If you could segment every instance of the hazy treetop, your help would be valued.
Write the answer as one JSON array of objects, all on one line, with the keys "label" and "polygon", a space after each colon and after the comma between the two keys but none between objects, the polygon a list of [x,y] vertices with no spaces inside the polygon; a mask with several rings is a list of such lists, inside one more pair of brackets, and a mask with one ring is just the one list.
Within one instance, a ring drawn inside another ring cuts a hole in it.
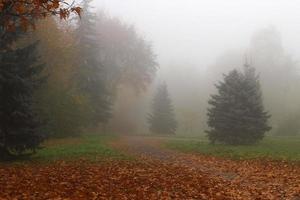
[{"label": "hazy treetop", "polygon": [[153,43],[162,65],[187,60],[192,63],[196,63],[199,67],[204,68],[210,65],[218,55],[231,48],[242,48],[247,47],[252,35],[256,30],[273,25],[278,29],[282,36],[284,47],[293,55],[300,55],[300,49],[297,44],[300,44],[300,26],[298,26],[300,19],[300,14],[299,9],[300,1],[272,0],[208,0],[204,1],[192,0],[125,0],[99,0],[95,1],[96,8],[103,8],[113,15],[121,16],[124,20],[137,25],[138,30],[142,32]]}]

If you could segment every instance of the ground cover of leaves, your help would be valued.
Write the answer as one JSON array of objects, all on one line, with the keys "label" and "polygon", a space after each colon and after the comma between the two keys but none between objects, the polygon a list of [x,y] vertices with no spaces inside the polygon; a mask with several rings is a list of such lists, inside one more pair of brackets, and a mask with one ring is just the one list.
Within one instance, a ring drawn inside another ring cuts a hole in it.
[{"label": "ground cover of leaves", "polygon": [[[194,162],[201,159],[202,167],[192,167],[191,163],[175,162],[163,162],[146,158],[142,158],[136,161],[119,161],[113,160],[99,163],[82,160],[72,162],[58,161],[54,163],[42,164],[6,165],[0,166],[0,199],[233,199],[298,199],[297,195],[300,195],[300,167],[296,163],[295,165],[282,162],[271,162],[251,161],[238,162],[225,160],[220,160],[216,158],[203,156],[192,157],[190,162]],[[202,169],[213,165],[217,167],[211,171]],[[225,177],[229,170],[234,174],[230,177]],[[221,173],[214,173],[217,171]]]}]

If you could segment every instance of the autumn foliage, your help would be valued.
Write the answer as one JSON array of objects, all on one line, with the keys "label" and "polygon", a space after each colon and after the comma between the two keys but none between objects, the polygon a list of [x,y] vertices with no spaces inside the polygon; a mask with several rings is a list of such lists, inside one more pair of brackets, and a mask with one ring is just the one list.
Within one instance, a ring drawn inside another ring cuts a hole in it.
[{"label": "autumn foliage", "polygon": [[[285,165],[281,163],[276,164],[272,163],[242,163],[216,160],[209,157],[201,157],[203,166],[190,167],[188,163],[184,164],[180,162],[169,163],[163,162],[156,162],[148,160],[134,162],[122,161],[111,161],[100,164],[87,162],[83,160],[72,163],[59,162],[48,165],[6,166],[0,167],[0,199],[123,199],[216,199],[222,200],[231,199],[295,199],[300,192],[299,183],[299,168]],[[223,174],[212,174],[215,172],[202,170],[211,164],[225,164],[222,166],[216,166],[219,170],[223,169]],[[237,173],[236,177],[232,178],[223,178],[230,166]]]},{"label": "autumn foliage", "polygon": [[44,18],[50,15],[59,15],[61,19],[67,19],[71,13],[75,13],[80,15],[81,9],[80,7],[74,5],[74,2],[68,4],[68,1],[60,0],[0,0],[0,26],[7,30],[14,30],[16,27],[21,26],[25,29],[27,29],[28,25],[33,25],[32,19]]}]

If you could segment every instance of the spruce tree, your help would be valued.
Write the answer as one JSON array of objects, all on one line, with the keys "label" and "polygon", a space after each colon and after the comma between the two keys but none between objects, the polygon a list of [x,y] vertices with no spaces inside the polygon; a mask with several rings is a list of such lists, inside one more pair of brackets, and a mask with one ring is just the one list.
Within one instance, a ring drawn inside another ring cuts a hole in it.
[{"label": "spruce tree", "polygon": [[171,100],[167,89],[167,85],[164,83],[158,87],[158,89],[154,97],[152,108],[152,114],[149,115],[148,121],[150,125],[150,130],[152,133],[159,134],[175,134],[175,133],[177,126],[177,121],[176,121],[174,112]]},{"label": "spruce tree", "polygon": [[224,81],[216,85],[218,94],[212,95],[208,103],[211,106],[208,110],[208,125],[211,129],[207,131],[209,140],[213,143],[217,142],[234,145],[247,144],[253,144],[264,138],[264,133],[271,129],[268,124],[268,120],[270,116],[264,109],[259,81],[259,77],[255,74],[255,69],[247,64],[245,64],[243,73],[233,69],[228,75],[224,75]]},{"label": "spruce tree", "polygon": [[79,53],[80,56],[79,61],[79,69],[76,77],[78,81],[79,89],[86,96],[88,100],[88,108],[90,115],[90,119],[87,121],[91,122],[91,126],[95,126],[101,123],[106,124],[108,120],[111,116],[111,96],[108,90],[106,85],[105,80],[104,68],[99,58],[100,52],[100,47],[97,40],[99,36],[95,28],[97,19],[95,15],[90,11],[91,9],[90,4],[93,0],[87,0],[82,4],[83,12],[82,17],[79,23],[78,27],[76,31]]},{"label": "spruce tree", "polygon": [[37,129],[40,124],[36,116],[32,107],[33,101],[33,94],[36,88],[41,84],[42,80],[39,76],[39,73],[42,69],[43,65],[36,65],[37,59],[35,48],[36,50],[37,42],[23,48],[14,49],[12,48],[2,49],[0,53],[0,94],[1,98],[0,109],[0,149],[2,156],[6,156],[16,154],[20,154],[27,150],[35,151],[42,139],[42,135],[37,132]]}]

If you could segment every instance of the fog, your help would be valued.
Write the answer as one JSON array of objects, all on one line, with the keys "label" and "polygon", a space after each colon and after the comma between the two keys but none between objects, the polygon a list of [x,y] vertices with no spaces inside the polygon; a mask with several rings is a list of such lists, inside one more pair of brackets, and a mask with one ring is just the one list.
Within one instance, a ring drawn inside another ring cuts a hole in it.
[{"label": "fog", "polygon": [[249,44],[250,38],[256,30],[272,25],[281,32],[284,48],[298,60],[300,51],[299,45],[300,41],[299,35],[300,29],[298,25],[300,18],[299,10],[298,9],[300,1],[291,1],[277,0],[279,1],[265,0],[261,1],[255,0],[231,0],[225,1],[219,0],[205,1],[189,0],[185,1],[181,0],[166,0],[162,1],[156,0],[149,1],[145,0],[98,0],[94,2],[96,8],[104,9],[113,16],[117,16],[123,19],[127,22],[135,25],[139,32],[143,34],[147,39],[151,41],[158,56],[162,71],[166,66],[179,62],[187,62],[193,64],[202,69],[204,69],[214,62],[217,56],[230,49],[237,48],[245,48]]},{"label": "fog", "polygon": [[227,199],[300,199],[300,0],[77,0],[0,0],[0,199]]},{"label": "fog", "polygon": [[[221,80],[223,74],[234,68],[241,68],[246,59],[256,68],[261,77],[261,81],[265,106],[272,115],[271,122],[275,133],[281,121],[299,110],[298,99],[295,84],[299,83],[297,77],[290,78],[291,74],[298,74],[299,70],[298,63],[300,56],[300,26],[298,26],[300,15],[298,8],[300,1],[285,1],[281,0],[275,1],[232,0],[226,1],[218,0],[206,1],[186,0],[166,0],[162,1],[156,0],[152,1],[142,0],[99,0],[92,3],[96,10],[101,10],[112,17],[116,17],[127,23],[132,24],[136,28],[138,33],[151,43],[159,64],[159,68],[157,72],[155,81],[148,93],[138,97],[140,109],[136,110],[136,104],[133,113],[139,113],[132,119],[139,119],[138,122],[134,120],[130,123],[140,126],[142,116],[147,115],[149,105],[157,84],[165,81],[170,91],[179,123],[178,134],[188,134],[187,128],[192,130],[188,131],[194,134],[202,133],[206,127],[206,120],[207,102],[210,95],[214,93],[214,84]],[[138,132],[147,132],[147,122],[141,127]],[[292,67],[285,67],[285,62],[289,62]],[[270,58],[278,56],[278,61]],[[193,118],[192,122],[188,122],[188,118]],[[282,92],[275,92],[279,87]],[[272,62],[278,64],[273,66]]]}]

